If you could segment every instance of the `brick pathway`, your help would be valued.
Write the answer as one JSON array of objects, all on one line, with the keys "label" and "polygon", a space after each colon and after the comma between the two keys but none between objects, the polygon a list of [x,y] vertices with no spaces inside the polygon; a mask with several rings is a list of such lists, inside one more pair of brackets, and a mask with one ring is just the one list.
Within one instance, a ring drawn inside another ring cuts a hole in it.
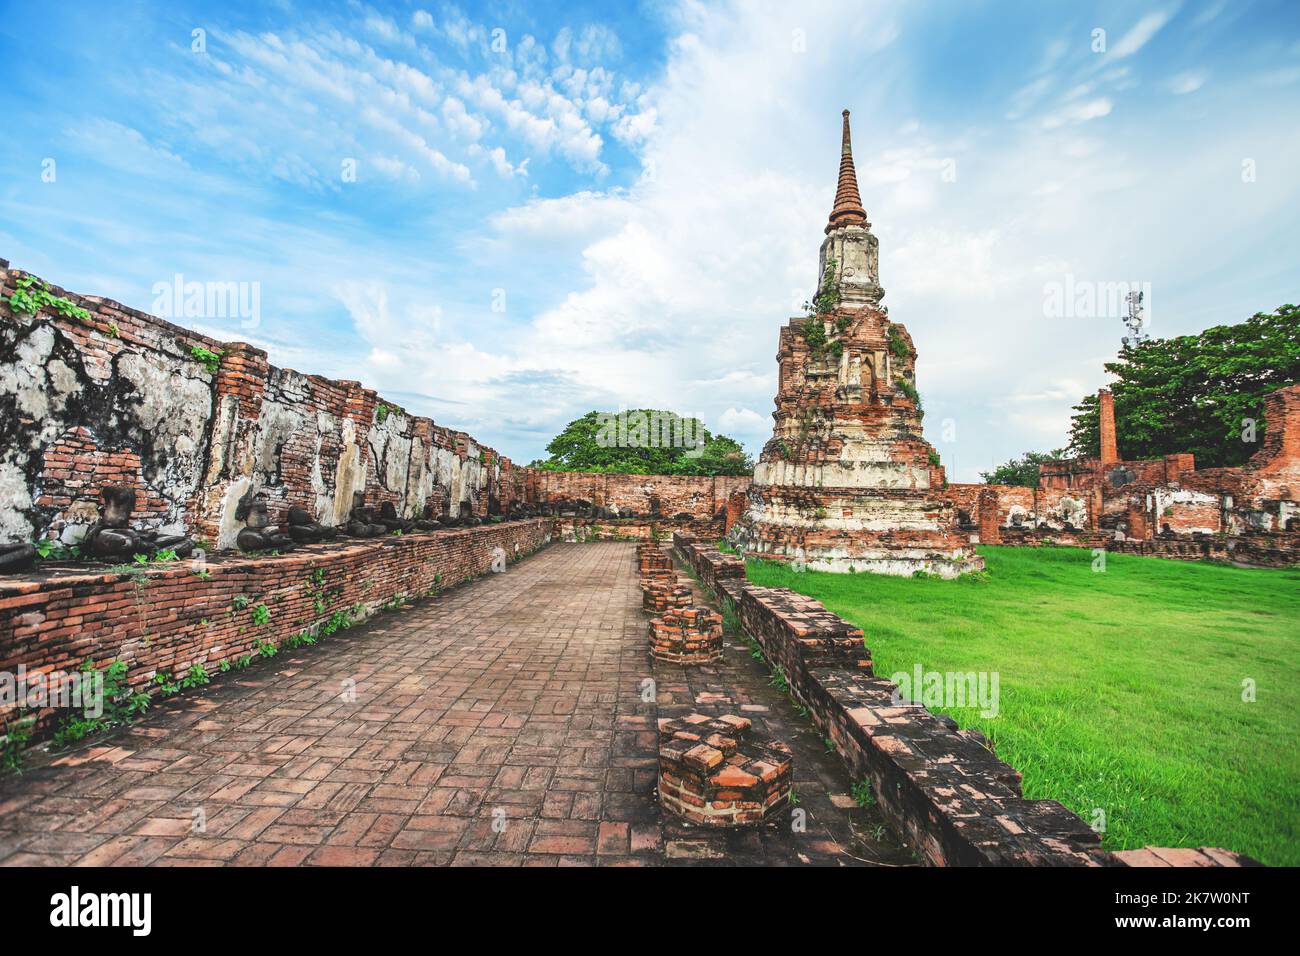
[{"label": "brick pathway", "polygon": [[[554,545],[517,566],[269,661],[157,706],[141,723],[101,742],[0,779],[0,865],[377,865],[537,865],[643,863],[812,863],[907,862],[888,834],[872,839],[879,822],[872,811],[850,809],[844,771],[742,647],[729,647],[724,665],[698,670],[650,665],[632,544]],[[803,833],[784,822],[741,833],[714,834],[661,816],[654,795],[657,715],[722,701],[735,705],[794,746]],[[643,680],[655,677],[658,703],[642,701]]]}]

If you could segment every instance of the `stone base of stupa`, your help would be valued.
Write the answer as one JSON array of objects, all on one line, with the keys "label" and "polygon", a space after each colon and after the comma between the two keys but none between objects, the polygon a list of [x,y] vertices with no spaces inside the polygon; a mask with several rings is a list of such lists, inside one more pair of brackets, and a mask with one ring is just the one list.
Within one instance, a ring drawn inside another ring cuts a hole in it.
[{"label": "stone base of stupa", "polygon": [[749,556],[799,563],[808,570],[841,573],[872,573],[911,577],[920,572],[948,579],[985,568],[966,536],[954,531],[947,502],[933,498],[928,490],[752,486],[748,510],[733,530],[733,541]]}]

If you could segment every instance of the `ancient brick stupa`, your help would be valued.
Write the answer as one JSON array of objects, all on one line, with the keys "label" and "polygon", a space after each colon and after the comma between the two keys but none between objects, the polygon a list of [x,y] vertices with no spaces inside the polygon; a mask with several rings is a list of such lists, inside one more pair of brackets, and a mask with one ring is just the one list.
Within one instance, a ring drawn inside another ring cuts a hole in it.
[{"label": "ancient brick stupa", "polygon": [[793,318],[780,332],[778,359],[780,367],[774,433],[761,452],[745,512],[733,531],[736,542],[752,554],[804,562],[809,569],[912,575],[919,571],[950,578],[984,566],[956,525],[952,504],[942,496],[943,472],[932,446],[923,439],[915,374],[916,351],[905,328],[889,320],[878,278],[878,245],[860,199],[850,142],[849,115],[846,109],[837,193],[820,252],[819,284],[808,316]]}]

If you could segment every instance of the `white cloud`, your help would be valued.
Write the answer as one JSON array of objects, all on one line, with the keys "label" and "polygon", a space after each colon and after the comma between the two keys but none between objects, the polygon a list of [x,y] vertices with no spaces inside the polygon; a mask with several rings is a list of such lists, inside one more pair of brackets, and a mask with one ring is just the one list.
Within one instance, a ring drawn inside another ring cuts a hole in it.
[{"label": "white cloud", "polygon": [[1088,101],[1069,105],[1045,117],[1041,122],[1044,129],[1055,129],[1063,126],[1083,123],[1093,119],[1104,117],[1111,113],[1113,106],[1112,101],[1105,97],[1100,97]]},{"label": "white cloud", "polygon": [[488,222],[495,233],[523,242],[551,242],[573,235],[588,237],[616,232],[634,212],[634,205],[624,196],[586,191],[582,191],[562,197],[532,200],[523,206],[510,208],[493,215]]},{"label": "white cloud", "polygon": [[771,417],[762,415],[748,408],[740,408],[728,407],[719,417],[717,423],[719,430],[734,437],[758,439],[758,443],[765,441],[770,435],[773,423]]},{"label": "white cloud", "polygon": [[1143,17],[1112,47],[1108,51],[1108,58],[1123,58],[1134,54],[1149,42],[1169,20],[1177,8],[1153,12]]},{"label": "white cloud", "polygon": [[1206,75],[1201,72],[1185,72],[1172,77],[1167,84],[1167,88],[1176,95],[1184,95],[1192,93],[1200,89],[1206,81]]}]

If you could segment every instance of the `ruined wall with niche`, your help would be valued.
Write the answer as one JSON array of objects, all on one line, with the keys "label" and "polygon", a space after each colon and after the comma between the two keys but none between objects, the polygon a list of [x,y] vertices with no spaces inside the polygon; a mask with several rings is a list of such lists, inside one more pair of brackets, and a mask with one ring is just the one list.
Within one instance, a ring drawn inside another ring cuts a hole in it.
[{"label": "ruined wall with niche", "polygon": [[[510,462],[465,434],[410,414],[356,382],[332,380],[270,365],[265,352],[243,343],[225,343],[109,300],[50,289],[90,312],[89,319],[79,319],[45,310],[32,316],[0,307],[0,429],[7,438],[0,455],[0,543],[52,536],[73,544],[95,518],[97,490],[105,484],[129,485],[138,492],[134,524],[203,537],[220,548],[234,546],[236,502],[248,489],[264,492],[278,521],[289,505],[302,505],[326,524],[338,524],[347,516],[353,491],[364,491],[369,504],[392,500],[402,515],[415,516],[430,502],[435,514],[458,515],[464,502],[479,516],[507,509],[517,487]],[[0,259],[0,288],[8,299],[22,274]],[[193,350],[222,353],[214,373]]]},{"label": "ruined wall with niche", "polygon": [[[1038,488],[974,484],[951,484],[946,491],[956,505],[963,528],[974,531],[980,523],[981,502],[998,507],[997,527],[1043,534],[1002,536],[1003,544],[1038,543],[1046,535],[1077,530],[1105,532],[1108,546],[1137,553],[1174,557],[1213,557],[1272,566],[1300,561],[1300,405],[1300,384],[1273,391],[1265,400],[1266,429],[1258,451],[1242,467],[1196,470],[1192,454],[1173,454],[1157,460],[1104,462],[1097,459],[1068,459],[1043,463]],[[1160,538],[1193,540],[1212,536],[1222,539],[1215,547],[1127,547]]]},{"label": "ruined wall with niche", "polygon": [[1087,489],[1032,488],[1020,486],[951,483],[945,491],[955,504],[959,526],[972,531],[980,524],[980,496],[989,490],[995,494],[998,511],[997,522],[998,527],[1064,531],[1085,530],[1095,527],[1096,496]]}]

